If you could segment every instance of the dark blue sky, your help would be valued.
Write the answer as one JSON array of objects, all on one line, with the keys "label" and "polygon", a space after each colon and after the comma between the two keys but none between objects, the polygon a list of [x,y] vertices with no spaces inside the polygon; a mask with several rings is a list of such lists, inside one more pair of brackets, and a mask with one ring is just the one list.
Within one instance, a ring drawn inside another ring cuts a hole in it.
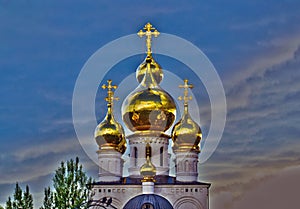
[{"label": "dark blue sky", "polygon": [[[202,179],[213,183],[212,194],[213,208],[247,208],[249,201],[253,203],[252,194],[268,190],[274,184],[255,190],[251,184],[276,181],[281,182],[285,176],[299,176],[299,137],[300,73],[299,69],[300,57],[300,12],[300,2],[294,0],[270,1],[241,1],[237,0],[225,1],[135,1],[72,1],[0,0],[0,167],[0,204],[12,193],[15,182],[19,181],[22,185],[30,184],[38,206],[44,187],[51,184],[51,174],[61,161],[79,155],[88,172],[96,178],[97,168],[84,153],[76,138],[72,122],[72,96],[75,83],[83,65],[94,52],[109,42],[123,36],[135,33],[149,20],[160,32],[176,35],[190,41],[204,52],[215,66],[223,83],[227,99],[228,110],[227,121],[223,138],[212,158],[202,165]],[[209,120],[208,98],[203,92],[203,106],[199,108],[204,120]],[[126,73],[132,73],[143,58],[138,57],[127,62],[128,67]],[[286,192],[281,199],[293,205],[292,193]],[[158,57],[162,66],[167,68],[174,65],[163,57]],[[101,118],[105,111],[97,110],[97,118]],[[277,208],[267,204],[264,208]],[[197,88],[193,93],[198,94]],[[121,81],[122,77],[115,78]],[[265,199],[272,198],[266,195]]]}]

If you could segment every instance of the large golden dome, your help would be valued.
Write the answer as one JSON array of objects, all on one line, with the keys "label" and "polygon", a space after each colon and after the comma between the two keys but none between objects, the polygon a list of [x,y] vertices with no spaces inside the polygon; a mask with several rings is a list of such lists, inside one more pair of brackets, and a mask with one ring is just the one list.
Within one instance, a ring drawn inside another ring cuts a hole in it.
[{"label": "large golden dome", "polygon": [[94,136],[97,143],[100,149],[104,150],[108,150],[113,149],[123,154],[125,152],[126,148],[126,143],[125,136],[123,128],[114,118],[112,109],[113,105],[113,100],[114,100],[112,88],[116,88],[116,86],[112,86],[111,84],[111,80],[108,80],[108,86],[104,85],[101,87],[106,88],[108,88],[108,96],[106,97],[106,101],[108,101],[107,107],[108,107],[107,113],[106,116],[102,122],[96,127]]},{"label": "large golden dome", "polygon": [[159,87],[158,83],[163,78],[163,74],[161,68],[157,62],[153,59],[151,49],[151,35],[158,36],[159,32],[153,28],[149,22],[145,27],[145,32],[141,30],[138,34],[140,36],[147,36],[147,56],[145,60],[138,69],[137,76],[138,82],[141,78],[142,80],[136,90],[129,94],[125,100],[122,107],[122,112],[123,120],[128,128],[132,131],[147,131],[151,130],[164,132],[169,129],[175,120],[176,110],[176,106],[172,97],[166,92]]},{"label": "large golden dome", "polygon": [[142,82],[134,92],[128,95],[123,104],[122,111],[123,120],[128,128],[132,131],[148,131],[146,130],[164,131],[168,130],[174,122],[176,113],[176,106],[174,101],[172,97],[166,92],[160,88],[153,77],[151,70],[148,67],[147,69]]},{"label": "large golden dome", "polygon": [[185,151],[192,150],[201,152],[200,151],[200,142],[202,138],[202,133],[201,129],[197,123],[192,119],[188,111],[188,100],[192,98],[188,96],[188,92],[187,88],[193,88],[191,87],[193,86],[188,84],[188,80],[185,80],[185,83],[182,87],[180,84],[180,87],[185,88],[184,98],[180,97],[179,99],[184,101],[184,112],[179,122],[174,125],[172,132],[173,148],[177,151]]}]

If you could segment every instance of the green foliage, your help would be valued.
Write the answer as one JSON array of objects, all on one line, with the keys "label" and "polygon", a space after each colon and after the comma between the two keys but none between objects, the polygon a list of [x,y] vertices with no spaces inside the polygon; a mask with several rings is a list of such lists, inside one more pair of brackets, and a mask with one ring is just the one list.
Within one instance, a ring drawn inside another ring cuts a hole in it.
[{"label": "green foliage", "polygon": [[29,191],[29,187],[27,184],[26,189],[23,195],[23,208],[30,209],[28,208],[33,208],[33,198]]},{"label": "green foliage", "polygon": [[0,205],[0,209],[4,209],[5,208]]},{"label": "green foliage", "polygon": [[91,187],[92,179],[87,177],[86,173],[83,171],[82,166],[79,162],[78,156],[75,161],[72,159],[66,162],[67,163],[62,162],[59,168],[55,171],[55,175],[53,179],[53,186],[54,190],[51,192],[49,187],[45,189],[45,194],[43,206],[39,209],[54,209],[52,208],[58,209],[75,208],[75,206],[78,206],[85,202],[87,202],[91,196]]},{"label": "green foliage", "polygon": [[18,183],[16,183],[15,191],[13,195],[13,202],[10,196],[8,199],[6,203],[6,209],[18,209],[20,208],[33,209],[33,199],[31,194],[29,190],[29,186],[27,185],[24,194]]},{"label": "green foliage", "polygon": [[50,187],[46,188],[44,190],[44,197],[43,206],[39,208],[42,209],[52,209],[54,207],[53,200],[53,194],[50,189]]},{"label": "green foliage", "polygon": [[8,199],[6,203],[6,209],[13,209],[11,198],[12,197],[8,197]]},{"label": "green foliage", "polygon": [[17,182],[16,184],[15,191],[14,195],[13,208],[22,208],[23,206],[23,201],[22,194],[23,194],[22,190],[18,184]]}]

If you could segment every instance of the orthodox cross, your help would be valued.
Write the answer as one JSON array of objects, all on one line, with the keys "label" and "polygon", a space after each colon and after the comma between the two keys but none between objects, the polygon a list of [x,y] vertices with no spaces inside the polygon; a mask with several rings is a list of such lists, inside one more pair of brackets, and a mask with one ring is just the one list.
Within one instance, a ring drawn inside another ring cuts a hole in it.
[{"label": "orthodox cross", "polygon": [[143,29],[146,31],[143,31],[142,29],[136,34],[141,37],[146,36],[147,55],[151,55],[152,51],[151,50],[151,46],[152,34],[155,37],[157,37],[160,33],[153,27],[152,26],[150,23],[147,23]]},{"label": "orthodox cross", "polygon": [[188,84],[188,80],[186,78],[184,81],[184,85],[179,85],[179,88],[183,88],[184,90],[184,95],[183,97],[181,96],[178,97],[179,100],[183,100],[184,101],[184,105],[186,106],[188,105],[188,101],[191,100],[192,100],[192,96],[188,96],[188,91],[189,87],[191,90],[193,87],[193,85],[192,84]]},{"label": "orthodox cross", "polygon": [[114,91],[113,93],[112,89],[115,89],[119,86],[115,85],[112,85],[112,80],[107,80],[108,85],[103,84],[102,87],[102,89],[108,89],[107,92],[107,97],[104,99],[109,103],[107,104],[111,104],[113,103],[113,99],[114,100],[118,101],[119,99],[118,97],[114,97]]}]

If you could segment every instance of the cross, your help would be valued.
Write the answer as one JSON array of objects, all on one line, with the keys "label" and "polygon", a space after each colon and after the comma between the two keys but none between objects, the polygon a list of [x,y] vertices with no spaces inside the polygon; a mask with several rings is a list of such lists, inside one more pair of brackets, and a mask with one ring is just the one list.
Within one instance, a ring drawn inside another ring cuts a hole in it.
[{"label": "cross", "polygon": [[184,81],[184,85],[179,85],[179,88],[184,88],[184,95],[183,97],[181,96],[178,97],[179,100],[184,100],[184,104],[185,106],[188,105],[188,101],[191,100],[192,100],[192,96],[188,96],[188,91],[189,87],[191,90],[193,87],[193,85],[192,84],[188,84],[188,80],[186,78]]},{"label": "cross", "polygon": [[147,37],[146,39],[147,51],[147,55],[150,55],[152,53],[151,49],[151,45],[152,35],[154,35],[154,37],[157,37],[160,33],[153,27],[152,26],[150,23],[147,23],[143,29],[146,31],[143,31],[142,29],[136,34],[141,37],[145,36]]},{"label": "cross", "polygon": [[112,85],[112,80],[107,80],[108,85],[103,84],[102,87],[102,89],[108,89],[107,93],[107,97],[104,99],[109,103],[107,104],[111,104],[113,103],[113,99],[114,100],[118,101],[119,99],[118,97],[114,97],[114,91],[113,93],[112,89],[115,89],[119,86],[115,85]]}]

